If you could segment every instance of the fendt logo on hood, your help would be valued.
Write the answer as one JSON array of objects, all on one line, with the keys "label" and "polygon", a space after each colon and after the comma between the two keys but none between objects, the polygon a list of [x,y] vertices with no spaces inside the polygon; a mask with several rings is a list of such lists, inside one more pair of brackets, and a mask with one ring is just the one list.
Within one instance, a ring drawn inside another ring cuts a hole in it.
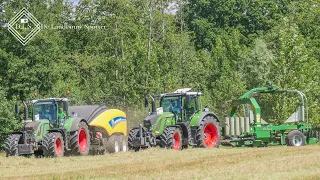
[{"label": "fendt logo on hood", "polygon": [[24,8],[14,16],[8,23],[8,29],[11,34],[19,41],[23,44],[21,45],[26,45],[41,29],[41,23],[26,9]]}]

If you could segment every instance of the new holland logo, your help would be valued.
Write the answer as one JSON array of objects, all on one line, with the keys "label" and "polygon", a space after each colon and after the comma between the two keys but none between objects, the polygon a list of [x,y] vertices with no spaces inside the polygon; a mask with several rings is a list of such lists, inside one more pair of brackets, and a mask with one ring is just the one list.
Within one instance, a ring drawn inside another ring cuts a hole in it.
[{"label": "new holland logo", "polygon": [[113,128],[114,126],[120,122],[125,121],[126,121],[126,118],[121,116],[117,117],[116,117],[112,119],[109,121],[109,125]]}]

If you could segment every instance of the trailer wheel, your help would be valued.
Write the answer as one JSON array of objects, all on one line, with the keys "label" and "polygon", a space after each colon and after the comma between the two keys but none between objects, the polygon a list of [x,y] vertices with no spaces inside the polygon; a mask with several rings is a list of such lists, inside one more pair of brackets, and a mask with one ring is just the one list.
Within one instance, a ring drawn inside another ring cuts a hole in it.
[{"label": "trailer wheel", "polygon": [[77,133],[71,136],[70,140],[71,152],[72,154],[77,155],[85,156],[89,154],[90,144],[90,137],[88,127],[86,123],[82,121],[80,123],[79,121],[78,129]]},{"label": "trailer wheel", "polygon": [[221,140],[221,135],[219,123],[217,121],[213,116],[207,116],[201,121],[200,125],[197,130],[196,135],[196,139],[197,145],[198,147],[209,148],[217,148],[220,146]]},{"label": "trailer wheel", "polygon": [[287,145],[290,146],[304,146],[305,144],[306,139],[304,135],[301,131],[297,130],[294,130],[290,132],[289,133],[286,138]]},{"label": "trailer wheel", "polygon": [[21,137],[21,134],[12,134],[8,136],[5,141],[5,147],[6,157],[11,156],[18,156],[18,144]]},{"label": "trailer wheel", "polygon": [[120,151],[126,152],[128,149],[128,142],[127,138],[128,140],[127,136],[121,135],[119,136],[120,142]]},{"label": "trailer wheel", "polygon": [[166,147],[171,149],[178,150],[182,150],[182,137],[181,130],[177,127],[169,127],[165,129],[166,139]]},{"label": "trailer wheel", "polygon": [[138,128],[134,128],[130,130],[128,137],[128,146],[129,150],[133,150],[137,151],[140,149],[136,147],[133,145],[133,143],[134,139],[136,138],[139,132],[139,129]]},{"label": "trailer wheel", "polygon": [[64,156],[64,141],[62,136],[61,133],[57,132],[52,132],[50,133],[49,133],[44,137],[42,145],[43,145],[42,148],[44,157],[60,157]]},{"label": "trailer wheel", "polygon": [[109,153],[116,153],[120,151],[120,137],[117,135],[112,135],[108,140],[106,146],[106,148]]}]

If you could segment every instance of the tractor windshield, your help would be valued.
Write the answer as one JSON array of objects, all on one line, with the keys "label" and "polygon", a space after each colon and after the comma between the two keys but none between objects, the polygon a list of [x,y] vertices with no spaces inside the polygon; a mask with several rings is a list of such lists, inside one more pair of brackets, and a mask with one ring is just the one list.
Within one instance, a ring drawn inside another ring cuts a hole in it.
[{"label": "tractor windshield", "polygon": [[181,114],[181,96],[174,96],[170,97],[164,97],[161,101],[161,107],[162,107],[164,112],[173,112],[179,114]]},{"label": "tractor windshield", "polygon": [[37,120],[46,119],[53,123],[55,123],[57,118],[56,119],[56,114],[57,110],[56,105],[54,101],[37,101],[33,106],[33,112],[34,120]]}]

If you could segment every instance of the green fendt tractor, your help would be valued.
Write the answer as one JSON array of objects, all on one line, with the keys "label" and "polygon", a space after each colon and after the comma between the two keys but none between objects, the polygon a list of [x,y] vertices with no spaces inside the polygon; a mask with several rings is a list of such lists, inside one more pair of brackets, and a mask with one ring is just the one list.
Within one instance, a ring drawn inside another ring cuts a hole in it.
[{"label": "green fendt tractor", "polygon": [[[219,120],[217,116],[207,108],[201,107],[200,94],[199,87],[197,92],[191,92],[191,88],[183,88],[171,93],[156,95],[149,95],[152,101],[152,110],[144,120],[144,124],[131,129],[128,136],[128,145],[129,149],[138,151],[141,148],[146,148],[156,146],[178,150],[180,150],[189,146],[208,148],[219,147],[221,138]],[[155,99],[160,99],[160,107],[156,109],[156,104]],[[148,97],[145,100],[145,106],[148,107]]]},{"label": "green fendt tractor", "polygon": [[[71,155],[80,155],[84,156],[90,153],[95,154],[104,154],[106,151],[111,152],[125,151],[127,148],[127,127],[126,116],[124,112],[117,109],[110,109],[103,105],[68,106],[69,100],[66,98],[50,98],[28,101],[24,101],[24,125],[20,131],[11,133],[7,138],[5,142],[5,150],[7,156],[30,155],[49,157],[57,157],[64,156],[66,152]],[[28,107],[31,107],[32,119],[28,120]],[[16,113],[19,114],[19,106],[16,104]]]}]

